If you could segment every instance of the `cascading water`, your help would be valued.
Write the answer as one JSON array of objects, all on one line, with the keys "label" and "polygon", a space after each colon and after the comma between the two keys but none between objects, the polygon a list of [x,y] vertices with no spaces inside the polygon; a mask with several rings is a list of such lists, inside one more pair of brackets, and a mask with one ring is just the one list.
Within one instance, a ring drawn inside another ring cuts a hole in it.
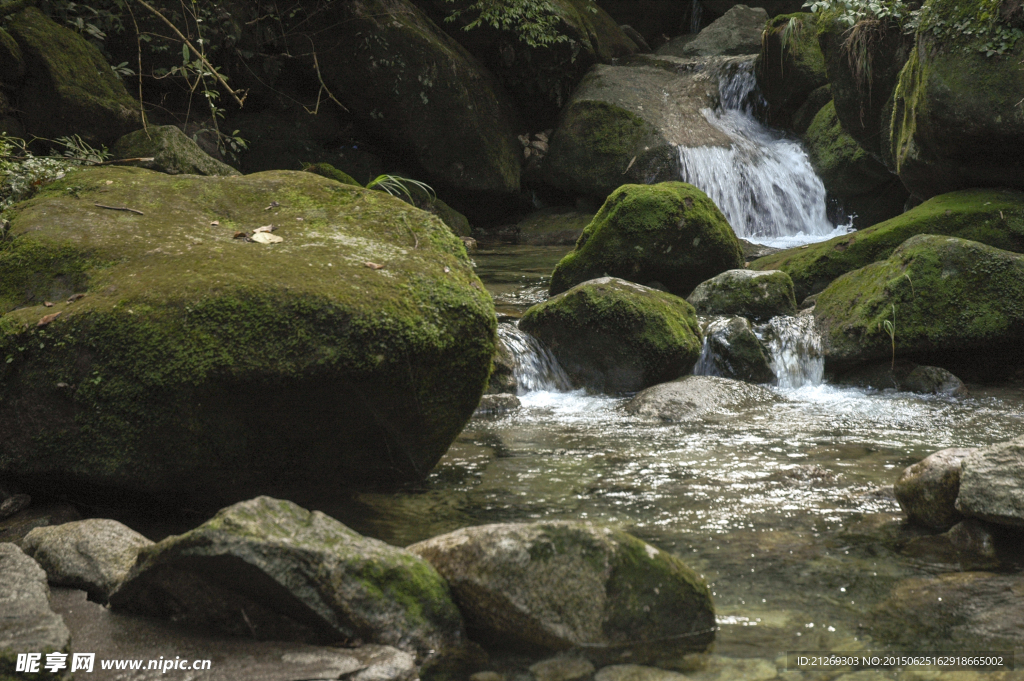
[{"label": "cascading water", "polygon": [[826,212],[826,191],[811,166],[808,156],[798,142],[762,125],[753,115],[753,104],[758,96],[752,61],[731,64],[719,81],[720,107],[701,111],[709,123],[729,136],[733,141],[730,147],[678,147],[682,179],[702,189],[719,207],[739,237],[767,245],[784,248],[823,240],[850,231],[850,225],[836,226],[829,221]]},{"label": "cascading water", "polygon": [[570,380],[558,363],[553,354],[536,339],[518,328],[515,324],[505,322],[498,324],[498,335],[500,340],[510,352],[514,360],[513,374],[520,394],[536,391],[568,391],[572,389]]},{"label": "cascading water", "polygon": [[703,16],[703,7],[699,0],[692,0],[689,31],[692,34],[700,33]]}]

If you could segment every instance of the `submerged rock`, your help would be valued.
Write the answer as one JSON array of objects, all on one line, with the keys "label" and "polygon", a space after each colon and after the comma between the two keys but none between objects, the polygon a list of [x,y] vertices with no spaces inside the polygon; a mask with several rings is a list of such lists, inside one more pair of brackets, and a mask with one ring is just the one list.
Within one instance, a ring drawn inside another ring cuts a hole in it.
[{"label": "submerged rock", "polygon": [[185,174],[227,176],[240,174],[237,170],[211,157],[202,150],[197,143],[175,126],[150,126],[121,137],[112,147],[111,152],[116,159],[132,159],[146,157],[152,157],[153,161],[137,161],[130,164],[172,175]]},{"label": "submerged rock", "polygon": [[149,539],[114,520],[102,519],[89,519],[61,525],[37,528],[28,533],[22,543],[22,549],[42,566],[51,585],[77,588],[87,591],[91,599],[105,604],[111,594],[123,581],[134,564],[141,549],[154,544]]},{"label": "submerged rock", "polygon": [[579,522],[539,522],[528,524],[489,525],[466,528],[409,546],[409,550],[431,562],[449,583],[470,629],[477,637],[520,649],[560,650],[571,649],[593,661],[618,658],[626,652],[639,662],[669,651],[703,650],[713,639],[715,624],[710,592],[704,582],[679,559],[621,531]]},{"label": "submerged rock", "polygon": [[738,315],[758,321],[766,321],[772,317],[780,315],[795,315],[797,310],[792,281],[786,273],[781,271],[755,271],[743,269],[726,271],[698,285],[687,299],[700,315]]},{"label": "submerged rock", "polygon": [[904,470],[894,487],[897,500],[911,522],[935,529],[946,530],[963,519],[963,515],[956,509],[955,504],[960,486],[961,465],[965,457],[974,450],[967,448],[948,448],[936,452]]},{"label": "submerged rock", "polygon": [[611,277],[605,277],[585,282],[528,310],[520,322],[520,328],[545,344],[553,353],[561,366],[576,383],[598,391],[611,392],[630,392],[679,376],[689,372],[700,355],[701,335],[693,308],[684,300],[667,293]]},{"label": "submerged rock", "polygon": [[[0,677],[7,679],[30,678],[15,671],[17,655],[23,653],[69,652],[70,634],[61,617],[51,609],[46,574],[39,565],[14,544],[0,543],[0,612]],[[46,679],[69,678],[65,673],[55,674],[44,671],[45,654],[40,665],[40,674],[31,678]]]},{"label": "submerged rock", "polygon": [[658,283],[660,288],[681,296],[689,295],[698,284],[727,270],[743,268],[743,256],[736,236],[723,215],[705,193],[688,183],[666,182],[655,185],[626,185],[619,188],[605,201],[599,212],[583,232],[574,250],[559,262],[552,274],[550,291],[553,296],[582,282],[602,276],[613,276],[643,284]]},{"label": "submerged rock", "polygon": [[705,418],[715,418],[733,416],[740,412],[777,403],[780,398],[770,390],[743,382],[715,376],[687,376],[687,377],[652,387],[637,394],[624,408],[628,413],[638,416],[656,419],[665,422],[682,422]]},{"label": "submerged rock", "polygon": [[[277,171],[239,177],[170,176],[141,169],[108,167],[76,171],[14,209],[9,246],[0,251],[0,353],[12,361],[0,364],[0,475],[23,480],[26,491],[69,492],[122,505],[133,499],[205,509],[268,492],[311,501],[336,498],[339,487],[419,479],[426,475],[471,417],[485,386],[494,350],[496,320],[492,302],[474,273],[464,246],[440,220],[381,192],[345,185],[305,172]],[[271,223],[281,243],[251,243],[231,236]],[[131,208],[144,214],[95,208],[94,203]]]},{"label": "submerged rock", "polygon": [[694,372],[700,375],[721,377],[756,383],[770,383],[776,378],[771,366],[771,358],[768,350],[754,332],[751,323],[743,317],[717,318],[704,327],[704,348]]},{"label": "submerged rock", "polygon": [[210,520],[195,529],[142,549],[135,567],[110,600],[113,609],[162,618],[257,639],[320,643],[355,640],[390,645],[425,657],[462,644],[462,620],[443,579],[431,565],[408,551],[362,536],[320,512],[309,512],[290,502],[263,496],[223,509]]},{"label": "submerged rock", "polygon": [[955,506],[961,513],[1001,525],[1024,528],[1024,436],[1013,440],[976,449],[963,459],[959,493]]}]

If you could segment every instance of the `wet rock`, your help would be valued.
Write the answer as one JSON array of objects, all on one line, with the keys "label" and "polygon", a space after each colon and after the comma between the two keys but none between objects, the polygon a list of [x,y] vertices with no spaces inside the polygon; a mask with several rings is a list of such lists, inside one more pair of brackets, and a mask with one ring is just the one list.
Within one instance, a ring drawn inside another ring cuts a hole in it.
[{"label": "wet rock", "polygon": [[539,210],[529,215],[518,223],[519,243],[530,245],[570,245],[576,243],[584,229],[595,218],[593,213],[580,212],[568,207],[553,207]]},{"label": "wet rock", "polygon": [[105,604],[110,594],[124,580],[142,548],[154,544],[150,540],[118,522],[106,519],[89,519],[55,526],[37,528],[28,533],[22,543],[22,549],[42,566],[51,585],[78,588],[87,591],[91,599]]},{"label": "wet rock", "polygon": [[230,176],[240,174],[237,170],[211,157],[202,150],[197,143],[175,126],[149,126],[145,129],[136,131],[118,139],[110,150],[115,159],[122,159],[152,157],[153,161],[135,161],[132,165],[172,175],[184,174]]},{"label": "wet rock", "polygon": [[658,668],[633,664],[607,666],[601,669],[594,677],[594,681],[688,681],[688,677],[682,674]]},{"label": "wet rock", "polygon": [[984,572],[960,572],[905,580],[894,588],[889,598],[873,610],[870,628],[872,635],[891,644],[938,650],[1005,650],[1024,645],[1024,609],[1019,607],[1024,595],[1024,579],[1019,575],[1002,575]]},{"label": "wet rock", "polygon": [[805,12],[794,14],[774,15],[766,27],[761,51],[757,59],[755,72],[760,89],[768,105],[768,120],[778,127],[790,127],[795,114],[815,90],[828,84],[824,59],[816,38],[818,15]]},{"label": "wet rock", "polygon": [[956,500],[956,508],[965,515],[979,518],[996,524],[1024,528],[1024,436],[1013,440],[974,450],[962,460],[959,495]]},{"label": "wet rock", "polygon": [[1002,190],[966,190],[935,197],[898,216],[877,225],[819,243],[781,251],[750,263],[751,269],[760,270],[780,269],[788,273],[793,280],[796,297],[800,299],[823,290],[830,283],[843,274],[889,257],[898,246],[916,234],[948,235],[980,242],[1005,250],[1024,253],[1024,193]]},{"label": "wet rock", "polygon": [[518,394],[518,383],[515,375],[516,367],[516,359],[514,355],[499,335],[496,347],[496,352],[492,361],[492,369],[487,389],[485,394]]},{"label": "wet rock", "polygon": [[520,401],[516,395],[507,393],[499,393],[497,394],[486,394],[482,396],[481,401],[475,413],[477,415],[482,415],[497,416],[507,414],[521,407]]},{"label": "wet rock", "polygon": [[619,279],[605,277],[585,282],[528,310],[520,322],[520,328],[545,344],[553,353],[564,370],[578,384],[603,392],[630,392],[680,376],[690,371],[700,354],[701,335],[693,308],[682,298]]},{"label": "wet rock", "polygon": [[894,487],[897,500],[911,522],[934,529],[945,530],[962,520],[963,516],[954,506],[960,489],[961,466],[964,458],[975,450],[968,448],[950,448],[938,451],[904,470]]},{"label": "wet rock", "polygon": [[710,655],[695,669],[685,669],[686,677],[692,681],[768,681],[778,676],[778,670],[775,664],[770,660],[757,658],[739,659],[726,657],[718,655]]},{"label": "wet rock", "polygon": [[52,140],[62,136],[78,135],[90,145],[110,144],[125,134],[141,127],[141,106],[128,93],[98,49],[81,35],[52,21],[36,8],[30,7],[10,18],[6,28],[18,43],[25,58],[26,71],[19,97],[18,107],[27,133]]},{"label": "wet rock", "polygon": [[776,270],[757,271],[737,269],[724,272],[698,285],[687,299],[701,315],[737,315],[764,322],[777,315],[795,315],[797,310],[791,278],[784,272]]},{"label": "wet rock", "polygon": [[16,494],[3,498],[0,502],[0,519],[8,518],[28,508],[31,503],[31,497],[26,494]]},{"label": "wet rock", "polygon": [[584,658],[568,656],[560,656],[544,660],[533,665],[528,669],[537,681],[587,681],[593,676],[595,669],[593,664]]},{"label": "wet rock", "polygon": [[775,253],[779,252],[784,249],[775,248],[752,242],[739,238],[738,240],[744,257],[748,262]]},{"label": "wet rock", "polygon": [[698,284],[727,270],[742,268],[744,260],[735,233],[717,207],[702,191],[691,185],[679,182],[667,182],[654,185],[626,185],[618,188],[605,202],[597,216],[585,229],[574,250],[559,262],[552,274],[550,291],[553,296],[582,282],[602,276],[613,276],[643,284],[658,282],[669,292],[682,296],[689,295]]},{"label": "wet rock", "polygon": [[710,594],[704,582],[679,559],[618,530],[577,522],[540,522],[528,524],[491,525],[467,528],[409,546],[409,550],[433,563],[449,583],[470,629],[479,640],[501,642],[504,646],[525,649],[558,650],[579,647],[576,653],[599,665],[602,658],[619,659],[626,652],[639,662],[669,651],[703,650],[712,640],[715,623]]},{"label": "wet rock", "polygon": [[505,676],[499,672],[491,671],[484,671],[480,672],[477,672],[469,676],[469,681],[505,681]]},{"label": "wet rock", "polygon": [[704,328],[705,343],[701,357],[694,370],[697,375],[716,376],[755,383],[770,383],[776,378],[771,366],[771,359],[768,351],[754,332],[751,323],[744,317],[716,318]]},{"label": "wet rock", "polygon": [[902,549],[901,553],[934,563],[954,564],[965,570],[979,570],[996,568],[1000,565],[999,551],[1000,545],[1004,540],[996,531],[997,527],[973,518],[969,518],[958,523],[942,534],[920,537],[911,540]]},{"label": "wet rock", "polygon": [[[48,186],[11,221],[12,247],[0,251],[0,310],[5,314],[0,352],[12,358],[0,383],[0,474],[31,493],[67,493],[116,506],[134,501],[207,510],[266,492],[309,500],[336,498],[339,487],[423,478],[441,457],[476,409],[490,370],[496,322],[491,298],[477,279],[463,244],[437,219],[385,193],[341,184],[307,172],[275,171],[240,177],[170,176],[138,168],[86,168]],[[61,315],[45,329],[63,341],[22,353],[40,318],[53,313],[43,301],[66,299],[77,292],[87,295],[73,304],[58,303]],[[273,223],[282,243],[260,244],[232,238],[237,226],[250,230]],[[134,208],[144,215],[95,208],[94,203]],[[67,376],[65,389],[38,373]]]},{"label": "wet rock", "polygon": [[445,582],[429,564],[409,552],[359,535],[321,512],[309,512],[290,502],[261,497],[226,508],[200,527],[143,549],[128,577],[110,597],[111,606],[117,610],[163,618],[261,640],[282,640],[315,643],[357,640],[388,645],[424,656],[462,645],[462,622]]},{"label": "wet rock", "polygon": [[939,367],[929,366],[919,366],[914,369],[901,382],[901,389],[913,392],[963,397],[968,394],[967,388],[959,378],[947,370]]},{"label": "wet rock", "polygon": [[687,376],[687,377],[652,387],[637,394],[624,408],[628,413],[665,422],[679,422],[705,418],[729,417],[752,408],[768,406],[777,402],[779,398],[775,393],[762,387],[720,377],[704,376]]},{"label": "wet rock", "polygon": [[35,528],[62,524],[82,519],[76,508],[66,503],[56,503],[42,504],[38,503],[6,519],[0,519],[0,543],[11,542],[19,545],[26,535]]},{"label": "wet rock", "polygon": [[[46,574],[39,565],[14,544],[0,543],[0,611],[0,677],[15,679],[23,676],[15,673],[17,653],[69,652],[70,634],[61,617],[52,610],[49,601],[50,594],[46,579]],[[41,670],[40,679],[69,678],[66,674],[52,674]]]},{"label": "wet rock", "polygon": [[724,14],[702,30],[696,38],[680,46],[674,39],[657,50],[657,54],[680,57],[759,54],[761,47],[761,35],[769,18],[767,11],[760,7],[750,7],[737,3]]}]

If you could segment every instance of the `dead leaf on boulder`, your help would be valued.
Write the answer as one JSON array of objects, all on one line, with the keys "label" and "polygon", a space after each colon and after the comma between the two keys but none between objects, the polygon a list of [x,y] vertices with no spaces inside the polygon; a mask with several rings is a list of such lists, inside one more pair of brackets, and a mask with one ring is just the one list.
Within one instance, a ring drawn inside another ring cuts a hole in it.
[{"label": "dead leaf on boulder", "polygon": [[259,227],[254,230],[254,234],[256,233],[269,232],[273,232],[276,228],[272,225],[265,225],[260,227]]},{"label": "dead leaf on boulder", "polygon": [[279,243],[283,241],[282,237],[266,232],[257,231],[251,236],[251,241],[264,244]]},{"label": "dead leaf on boulder", "polygon": [[73,303],[87,296],[85,293],[78,293],[74,294],[67,299],[67,303]]},{"label": "dead leaf on boulder", "polygon": [[213,221],[209,224],[211,224],[211,226],[218,226],[220,225],[219,221]]},{"label": "dead leaf on boulder", "polygon": [[233,238],[236,239],[243,239],[248,237],[247,233],[243,231],[238,231],[234,233]]},{"label": "dead leaf on boulder", "polygon": [[47,325],[53,321],[63,313],[59,311],[58,312],[43,316],[37,323],[37,327],[41,327]]},{"label": "dead leaf on boulder", "polygon": [[365,262],[364,265],[368,268],[374,270],[378,270],[383,269],[386,265],[369,262]]},{"label": "dead leaf on boulder", "polygon": [[54,303],[53,303],[49,301],[45,301],[44,303],[44,307],[53,307]]}]

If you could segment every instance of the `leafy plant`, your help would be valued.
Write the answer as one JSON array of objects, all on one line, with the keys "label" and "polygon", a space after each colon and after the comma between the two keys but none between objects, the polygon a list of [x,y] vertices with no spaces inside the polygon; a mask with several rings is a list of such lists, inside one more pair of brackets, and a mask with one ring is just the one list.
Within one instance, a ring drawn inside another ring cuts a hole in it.
[{"label": "leafy plant", "polygon": [[[467,31],[483,26],[489,26],[496,29],[515,33],[518,38],[531,47],[544,47],[557,43],[569,41],[569,37],[559,31],[558,27],[562,20],[556,7],[548,0],[475,0],[466,9],[454,9],[445,20],[451,22],[468,13],[476,16],[462,29]],[[598,12],[592,0],[587,0],[587,10],[593,13]],[[457,0],[446,0],[453,3]]]},{"label": "leafy plant", "polygon": [[72,138],[62,138],[53,143],[64,147],[64,152],[57,156],[37,156],[29,148],[29,144],[24,140],[4,134],[0,134],[0,210],[5,210],[15,203],[30,198],[45,184],[63,177],[83,164],[108,154],[105,149],[97,150],[85,143],[76,136]]},{"label": "leafy plant", "polygon": [[416,201],[411,190],[418,189],[428,196],[428,203],[437,198],[432,186],[419,181],[392,175],[383,174],[368,182],[365,188],[384,191],[399,198],[405,197],[410,204],[416,205]]},{"label": "leafy plant", "polygon": [[895,359],[895,332],[896,334],[895,325],[896,322],[895,307],[896,306],[892,305],[892,320],[882,320],[881,324],[884,329],[890,336],[892,347],[892,354],[891,371],[894,371]]}]

